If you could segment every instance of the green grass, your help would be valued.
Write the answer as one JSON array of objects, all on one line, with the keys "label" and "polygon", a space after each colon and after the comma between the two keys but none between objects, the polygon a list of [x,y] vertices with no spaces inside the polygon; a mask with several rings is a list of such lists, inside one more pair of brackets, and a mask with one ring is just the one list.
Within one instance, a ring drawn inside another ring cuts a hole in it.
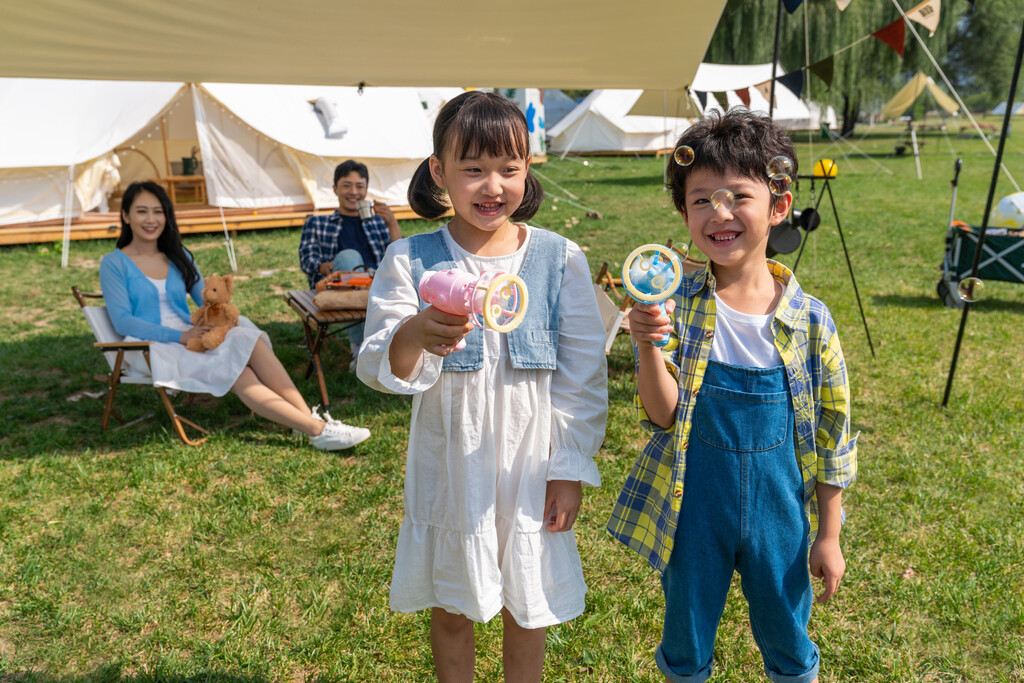
[{"label": "green grass", "polygon": [[[0,422],[0,681],[406,681],[432,678],[427,616],[391,614],[386,599],[401,507],[409,400],[371,392],[347,372],[347,353],[329,347],[325,359],[335,416],[373,429],[373,439],[339,455],[315,451],[281,427],[252,418],[233,395],[183,408],[181,413],[209,426],[241,419],[243,424],[192,449],[176,441],[152,389],[123,387],[119,404],[127,418],[155,416],[125,430],[100,431],[101,400],[67,398],[103,387],[92,378],[105,368],[68,288],[98,289],[97,263],[113,242],[73,242],[67,270],[54,244],[0,250],[2,320]],[[873,159],[827,152],[840,166],[832,188],[876,354],[872,358],[828,200],[822,204],[823,226],[810,236],[796,275],[804,287],[830,304],[842,336],[854,393],[853,420],[860,432],[860,478],[844,498],[849,521],[842,537],[849,571],[834,601],[814,608],[810,630],[822,649],[822,681],[1024,682],[1024,362],[1024,285],[991,281],[971,311],[949,407],[940,406],[961,315],[942,306],[935,293],[948,218],[953,151],[965,159],[956,218],[980,224],[993,160],[980,141],[925,133],[922,157],[924,180],[917,181],[913,157],[888,158],[901,131],[877,128],[859,144]],[[660,635],[661,593],[656,575],[603,531],[611,506],[645,437],[630,416],[629,344],[620,336],[610,358],[610,416],[606,442],[597,459],[605,486],[587,492],[576,527],[590,591],[585,615],[549,631],[546,681],[657,681],[653,652]],[[617,263],[637,244],[687,236],[661,185],[660,160],[627,158],[551,161],[541,168],[550,192],[571,200],[552,181],[604,216],[593,220],[568,201],[546,201],[535,222],[558,230],[586,247],[593,271],[604,261]],[[270,333],[276,350],[308,399],[316,403],[316,383],[302,378],[306,363],[300,326],[279,295],[305,282],[296,265],[299,230],[246,233],[236,237],[240,270],[235,299],[240,309]],[[741,595],[734,585],[720,628],[714,681],[764,680]],[[478,680],[500,678],[500,619],[477,628]],[[227,272],[227,256],[216,237],[188,238],[203,273]],[[1006,165],[1024,183],[1024,147],[1018,134],[1007,141]],[[797,207],[813,202],[809,182],[800,182]],[[801,166],[810,168],[807,142],[799,142]],[[813,157],[824,156],[827,146],[814,139]],[[422,222],[402,225],[408,233],[431,227]],[[1014,190],[1001,178],[996,198]]]}]

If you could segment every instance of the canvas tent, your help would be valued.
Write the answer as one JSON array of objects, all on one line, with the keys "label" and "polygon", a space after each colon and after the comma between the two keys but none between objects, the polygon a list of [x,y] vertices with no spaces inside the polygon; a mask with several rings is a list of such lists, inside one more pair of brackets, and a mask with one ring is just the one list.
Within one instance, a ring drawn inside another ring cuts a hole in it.
[{"label": "canvas tent", "polygon": [[548,148],[551,153],[588,153],[651,152],[668,147],[690,125],[687,119],[659,116],[637,116],[628,113],[643,91],[637,89],[625,90],[608,90],[602,89],[593,91],[557,124],[549,129],[550,140]]},{"label": "canvas tent", "polygon": [[[1024,102],[1015,102],[1011,110],[1011,115],[1019,115],[1024,114]],[[992,114],[1000,116],[1005,115],[1007,103],[1005,101],[1000,103],[992,110]]]},{"label": "canvas tent", "polygon": [[[392,204],[404,204],[407,184],[417,164],[431,152],[429,123],[415,88],[366,88],[361,96],[355,88],[292,85],[200,84],[0,78],[0,226],[62,217],[69,205],[73,216],[98,208],[105,209],[106,195],[120,183],[172,174],[197,147],[210,206],[258,209],[271,206],[310,205],[323,209],[337,204],[330,185],[334,164],[346,158],[356,158],[370,165],[372,194]],[[347,132],[339,137],[328,137],[323,116],[313,106],[317,99],[330,102]]]},{"label": "canvas tent", "polygon": [[929,92],[937,105],[950,114],[955,114],[959,109],[959,105],[939,88],[932,78],[919,71],[916,75],[886,103],[879,112],[880,119],[891,119],[899,117],[911,108],[925,90]]},{"label": "canvas tent", "polygon": [[[770,80],[772,76],[772,64],[729,65],[702,63],[695,74],[691,90],[709,92],[705,113],[715,110],[721,111],[721,106],[710,93],[725,91],[729,107],[744,105],[737,91],[746,88],[750,101],[750,110],[769,112],[769,102],[755,86]],[[837,123],[834,112],[827,108],[824,120],[816,104],[813,108],[776,80],[775,87],[775,104],[772,114],[773,120],[783,128],[791,130],[818,130],[823,122],[831,128]],[[777,77],[787,72],[779,64],[776,69]]]},{"label": "canvas tent", "polygon": [[549,129],[553,127],[574,109],[577,104],[577,102],[571,98],[563,91],[559,89],[543,89],[543,99],[545,115],[545,126]]},{"label": "canvas tent", "polygon": [[[442,7],[419,0],[381,0],[365,3],[318,0],[254,3],[249,0],[220,0],[202,3],[137,0],[129,4],[107,0],[33,0],[29,2],[5,2],[0,29],[0,77],[108,79],[146,81],[261,83],[301,83],[356,86],[448,86],[616,88],[676,89],[686,85],[705,51],[726,0],[636,0],[626,10],[618,0],[530,0],[496,5],[483,13],[477,0],[448,0]],[[339,57],[339,31],[344,31],[344,56]]]}]

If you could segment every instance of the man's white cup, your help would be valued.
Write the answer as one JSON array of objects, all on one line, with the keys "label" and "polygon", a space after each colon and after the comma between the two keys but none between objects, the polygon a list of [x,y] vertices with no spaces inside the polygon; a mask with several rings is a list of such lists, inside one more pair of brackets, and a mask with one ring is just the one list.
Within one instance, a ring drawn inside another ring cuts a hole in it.
[{"label": "man's white cup", "polygon": [[359,200],[357,203],[358,212],[361,220],[366,220],[370,218],[374,215],[373,210],[373,206],[374,202],[371,200]]}]

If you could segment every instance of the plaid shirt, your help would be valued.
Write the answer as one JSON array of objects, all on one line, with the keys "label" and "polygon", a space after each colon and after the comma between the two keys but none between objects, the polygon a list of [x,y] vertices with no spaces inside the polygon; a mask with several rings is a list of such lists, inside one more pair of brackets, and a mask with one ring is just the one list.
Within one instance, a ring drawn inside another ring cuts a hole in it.
[{"label": "plaid shirt", "polygon": [[[640,554],[659,572],[664,572],[671,554],[683,495],[688,443],[696,400],[708,362],[715,328],[714,278],[708,266],[685,276],[675,297],[674,328],[662,353],[668,368],[677,379],[680,389],[675,423],[667,430],[650,422],[637,392],[634,397],[634,408],[642,425],[653,434],[634,466],[619,497],[607,527],[611,535]],[[817,481],[845,489],[854,481],[857,472],[856,435],[849,435],[849,387],[843,354],[830,312],[822,302],[804,293],[792,273],[784,265],[768,260],[773,277],[786,287],[772,321],[775,343],[786,369],[795,419],[795,453],[803,478],[803,495],[810,523],[810,538],[813,542],[818,526],[818,508],[815,490]]]},{"label": "plaid shirt", "polygon": [[[336,209],[331,215],[309,215],[305,221],[300,238],[299,253],[300,266],[307,276],[311,289],[323,276],[319,271],[320,263],[332,261],[343,248],[340,242],[342,227],[342,216]],[[376,262],[364,264],[369,268],[377,268],[389,243],[389,231],[387,223],[379,216],[375,215],[361,222],[371,250],[376,258]]]}]

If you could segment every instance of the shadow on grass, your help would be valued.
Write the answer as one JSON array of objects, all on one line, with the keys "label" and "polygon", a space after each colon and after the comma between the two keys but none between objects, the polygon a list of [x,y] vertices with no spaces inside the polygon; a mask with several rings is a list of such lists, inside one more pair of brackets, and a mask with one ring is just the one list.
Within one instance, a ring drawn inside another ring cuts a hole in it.
[{"label": "shadow on grass", "polygon": [[[892,306],[902,308],[925,308],[946,309],[945,305],[935,296],[871,295],[874,303],[880,306]],[[983,315],[987,312],[1004,312],[1024,314],[1024,302],[1008,301],[989,298],[980,301],[972,305],[971,313]]]},{"label": "shadow on grass", "polygon": [[[110,370],[90,334],[37,334],[0,343],[0,356],[5,359],[5,383],[0,392],[0,460],[15,460],[55,454],[75,455],[85,450],[114,451],[165,440],[179,445],[159,396],[149,385],[120,385],[113,407],[127,423],[142,418],[138,423],[118,430],[114,419],[106,432],[100,429],[107,385],[95,378]],[[356,425],[370,423],[383,412],[402,408],[403,402],[394,396],[379,393],[362,384],[348,369],[349,352],[329,343],[322,353],[326,382],[334,417]],[[197,394],[191,405],[182,406],[181,396],[175,401],[182,415],[215,432],[232,423],[244,423],[243,431],[263,434],[271,440],[292,443],[290,430],[258,418],[246,420],[249,410],[233,394],[218,398]],[[276,353],[310,407],[321,402],[316,376],[304,377],[308,362],[300,322],[288,323],[272,322],[261,325],[271,338]]]},{"label": "shadow on grass", "polygon": [[0,674],[0,683],[270,683],[270,679],[260,676],[249,676],[217,671],[207,671],[187,676],[157,672],[144,674],[123,675],[121,667],[114,665],[99,668],[92,672],[80,675],[64,676],[55,676],[32,672],[8,672]]}]

